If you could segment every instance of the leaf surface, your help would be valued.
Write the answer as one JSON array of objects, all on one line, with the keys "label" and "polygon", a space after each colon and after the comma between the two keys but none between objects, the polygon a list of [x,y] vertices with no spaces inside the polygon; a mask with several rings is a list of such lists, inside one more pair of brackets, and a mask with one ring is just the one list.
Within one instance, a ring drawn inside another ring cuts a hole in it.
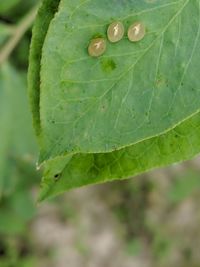
[{"label": "leaf surface", "polygon": [[[47,160],[51,157],[66,153],[91,153],[108,152],[131,145],[169,130],[199,110],[200,104],[198,70],[200,58],[199,50],[200,42],[200,28],[199,1],[162,1],[154,5],[141,1],[137,4],[133,1],[124,2],[118,1],[77,1],[73,2],[64,0],[60,4],[60,9],[49,27],[43,48],[41,74],[40,115],[41,121],[41,160]],[[123,22],[126,27],[133,21],[140,20],[147,26],[147,33],[143,41],[133,44],[125,38],[120,42],[114,45],[109,42],[105,55],[97,59],[89,57],[87,51],[88,41],[96,34],[105,36],[108,24],[113,21],[113,17]],[[188,14],[193,14],[192,18]]]},{"label": "leaf surface", "polygon": [[[57,1],[56,12],[46,7],[54,2],[45,0],[39,14],[34,31],[31,56],[38,52],[37,60],[31,60],[29,75],[29,81],[33,114],[40,147],[40,163],[45,164],[42,199],[58,193],[65,190],[87,184],[120,178],[125,178],[153,168],[190,158],[199,152],[198,130],[200,103],[200,89],[198,76],[200,57],[200,0],[158,1],[115,1],[79,0],[73,1],[65,0]],[[125,36],[121,42],[114,44],[107,42],[107,49],[105,54],[98,58],[93,58],[88,55],[87,48],[91,38],[100,37],[106,38],[107,25],[118,19],[123,22],[126,29],[135,21],[141,21],[146,27],[146,37],[138,43],[131,43]],[[44,22],[45,27],[40,31],[39,26]],[[40,45],[35,41],[39,35]],[[37,75],[33,74],[36,69]]]},{"label": "leaf surface", "polygon": [[72,157],[60,157],[53,161],[46,162],[40,197],[41,201],[45,199],[59,194],[70,189],[96,183],[100,183],[120,179],[124,179],[132,177],[155,168],[162,167],[178,162],[184,161],[192,158],[200,152],[200,114],[197,114],[167,133],[136,144],[127,148],[109,153],[87,154],[77,154]]}]

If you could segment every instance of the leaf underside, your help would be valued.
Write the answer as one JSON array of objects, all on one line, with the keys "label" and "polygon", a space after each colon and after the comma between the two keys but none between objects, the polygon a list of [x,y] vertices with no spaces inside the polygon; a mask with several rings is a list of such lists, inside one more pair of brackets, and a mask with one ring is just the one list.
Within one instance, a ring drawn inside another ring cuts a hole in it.
[{"label": "leaf underside", "polygon": [[[40,162],[45,168],[40,199],[42,200],[69,189],[89,184],[130,177],[156,167],[164,166],[176,162],[188,159],[198,154],[200,150],[199,131],[200,89],[198,75],[200,56],[200,0],[160,1],[138,1],[132,0],[126,1],[70,0],[52,1],[44,0],[34,27],[29,70],[29,87],[34,123],[40,147]],[[105,54],[98,58],[93,58],[88,55],[87,48],[89,41],[95,37],[106,37],[106,31],[109,24],[116,20],[122,21],[127,29],[130,24],[138,20],[145,24],[147,32],[145,38],[137,43],[130,43],[126,36],[119,43],[113,44],[107,42],[107,49]]]}]

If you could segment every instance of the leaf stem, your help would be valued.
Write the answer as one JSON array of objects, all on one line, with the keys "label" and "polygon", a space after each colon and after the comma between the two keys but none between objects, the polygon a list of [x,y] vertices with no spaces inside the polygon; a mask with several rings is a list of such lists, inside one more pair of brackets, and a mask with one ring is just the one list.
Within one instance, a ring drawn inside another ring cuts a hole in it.
[{"label": "leaf stem", "polygon": [[37,6],[34,6],[29,12],[20,22],[14,29],[13,34],[6,44],[3,47],[0,52],[0,66],[7,60],[12,52],[23,36],[33,23],[37,13],[38,8],[38,4]]}]

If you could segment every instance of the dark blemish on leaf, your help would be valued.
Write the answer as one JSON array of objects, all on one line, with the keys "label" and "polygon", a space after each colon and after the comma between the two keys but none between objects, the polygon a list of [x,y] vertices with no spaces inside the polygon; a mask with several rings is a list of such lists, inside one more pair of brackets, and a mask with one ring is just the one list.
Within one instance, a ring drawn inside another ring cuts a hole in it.
[{"label": "dark blemish on leaf", "polygon": [[166,76],[160,75],[159,74],[156,80],[156,87],[161,87],[166,85],[167,86],[168,86],[168,82],[165,77]]},{"label": "dark blemish on leaf", "polygon": [[99,171],[97,167],[95,166],[91,168],[90,168],[89,172],[92,178],[93,177],[97,177],[99,173]]},{"label": "dark blemish on leaf", "polygon": [[110,59],[102,59],[101,64],[102,70],[105,72],[109,73],[116,69],[117,66],[114,60]]},{"label": "dark blemish on leaf", "polygon": [[101,33],[95,32],[97,33],[94,33],[91,39],[99,38],[103,38],[105,36]]},{"label": "dark blemish on leaf", "polygon": [[125,28],[128,28],[132,21],[130,20],[125,20],[127,21],[122,21],[123,23]]},{"label": "dark blemish on leaf", "polygon": [[112,147],[113,151],[116,151],[117,150],[117,146],[115,145]]},{"label": "dark blemish on leaf", "polygon": [[61,175],[61,173],[57,174],[54,175],[54,180],[57,181],[60,179]]}]

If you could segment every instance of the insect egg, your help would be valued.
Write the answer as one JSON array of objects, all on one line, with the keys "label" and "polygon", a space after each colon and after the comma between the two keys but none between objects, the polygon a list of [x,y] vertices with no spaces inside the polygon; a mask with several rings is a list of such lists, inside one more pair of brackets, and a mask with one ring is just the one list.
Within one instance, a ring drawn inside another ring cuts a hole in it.
[{"label": "insect egg", "polygon": [[109,25],[107,32],[107,35],[110,42],[114,43],[119,41],[123,38],[125,30],[124,31],[124,27],[122,23],[120,22],[113,22],[113,23]]},{"label": "insect egg", "polygon": [[88,52],[90,56],[94,57],[98,57],[102,55],[106,50],[106,43],[105,39],[101,38],[97,38],[92,40],[91,41],[88,48]]},{"label": "insect egg", "polygon": [[128,30],[128,37],[131,42],[137,42],[143,39],[145,35],[146,31],[145,26],[140,22],[136,22],[130,26]]}]

